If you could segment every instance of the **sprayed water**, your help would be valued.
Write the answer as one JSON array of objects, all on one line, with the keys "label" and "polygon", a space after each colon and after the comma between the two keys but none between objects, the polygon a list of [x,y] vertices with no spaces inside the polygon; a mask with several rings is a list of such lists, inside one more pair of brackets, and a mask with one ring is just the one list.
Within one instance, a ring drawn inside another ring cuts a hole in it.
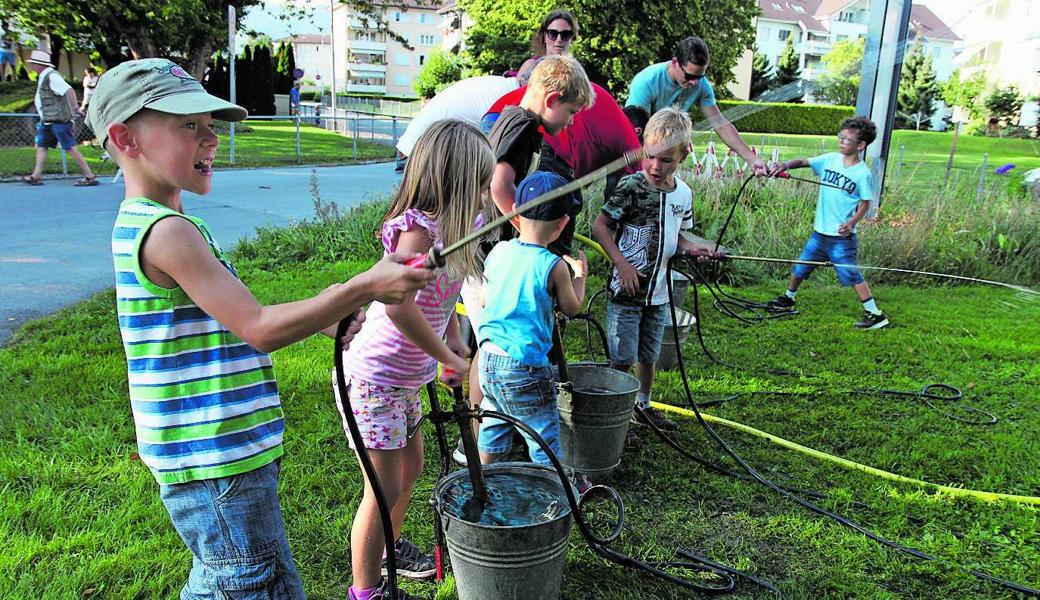
[{"label": "sprayed water", "polygon": [[548,522],[570,512],[569,506],[563,492],[558,490],[558,484],[541,478],[508,473],[497,473],[493,472],[484,472],[489,501],[477,519],[472,511],[473,487],[468,477],[454,479],[443,491],[442,500],[444,509],[454,517],[466,521],[491,526],[520,526]]}]

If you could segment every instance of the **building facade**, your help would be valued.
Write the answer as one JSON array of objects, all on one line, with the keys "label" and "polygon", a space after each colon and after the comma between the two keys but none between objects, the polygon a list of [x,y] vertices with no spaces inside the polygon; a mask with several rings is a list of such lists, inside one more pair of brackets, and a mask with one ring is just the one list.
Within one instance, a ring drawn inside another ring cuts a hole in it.
[{"label": "building facade", "polygon": [[335,45],[333,51],[338,75],[345,74],[342,78],[338,77],[337,90],[352,93],[373,93],[416,98],[412,84],[422,69],[431,52],[441,48],[443,36],[442,18],[434,7],[422,6],[408,0],[401,5],[376,5],[378,15],[387,28],[405,40],[411,49],[392,37],[347,3],[337,3],[333,11],[333,22]]},{"label": "building facade", "polygon": [[332,39],[330,35],[324,34],[301,34],[276,40],[276,44],[286,42],[290,44],[292,48],[296,67],[304,72],[302,80],[305,89],[320,89],[331,84],[332,64]]}]

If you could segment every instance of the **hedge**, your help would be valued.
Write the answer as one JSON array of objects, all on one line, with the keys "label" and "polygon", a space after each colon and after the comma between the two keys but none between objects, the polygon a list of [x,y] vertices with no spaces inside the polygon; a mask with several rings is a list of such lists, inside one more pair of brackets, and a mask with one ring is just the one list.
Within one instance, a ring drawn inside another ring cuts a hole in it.
[{"label": "hedge", "polygon": [[[802,104],[772,103],[731,100],[719,100],[718,107],[729,118],[740,132],[749,133],[772,133],[825,135],[835,133],[844,119],[854,117],[854,108],[849,106]],[[703,117],[697,109],[690,115],[696,120]]]}]

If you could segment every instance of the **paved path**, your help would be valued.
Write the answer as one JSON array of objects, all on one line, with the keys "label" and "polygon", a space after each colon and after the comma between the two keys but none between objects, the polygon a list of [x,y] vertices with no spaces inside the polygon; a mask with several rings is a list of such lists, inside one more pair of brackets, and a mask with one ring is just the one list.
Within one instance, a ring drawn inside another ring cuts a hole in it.
[{"label": "paved path", "polygon": [[[17,183],[0,184],[0,209],[3,237],[0,247],[0,344],[7,342],[14,330],[26,320],[43,316],[113,285],[110,245],[111,228],[124,192],[122,182],[112,185],[108,176],[102,185],[91,188],[73,188],[73,180],[47,180],[44,186],[32,187]],[[238,239],[252,235],[258,226],[284,224],[314,215],[310,188],[312,171],[317,174],[321,198],[345,208],[388,193],[397,180],[392,163],[338,167],[299,167],[218,171],[214,176],[214,191],[204,197],[186,193],[184,199],[186,211],[204,218],[224,247],[231,248]]]}]

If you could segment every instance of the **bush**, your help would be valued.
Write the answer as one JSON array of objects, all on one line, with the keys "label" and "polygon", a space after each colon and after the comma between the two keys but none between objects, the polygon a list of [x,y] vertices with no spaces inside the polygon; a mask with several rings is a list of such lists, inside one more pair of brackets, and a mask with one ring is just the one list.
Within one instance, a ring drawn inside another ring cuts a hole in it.
[{"label": "bush", "polygon": [[[735,124],[739,131],[747,133],[773,133],[827,135],[835,133],[843,120],[854,116],[854,108],[847,106],[817,105],[737,101],[719,101],[718,106]],[[691,114],[696,122],[699,113]]]}]

